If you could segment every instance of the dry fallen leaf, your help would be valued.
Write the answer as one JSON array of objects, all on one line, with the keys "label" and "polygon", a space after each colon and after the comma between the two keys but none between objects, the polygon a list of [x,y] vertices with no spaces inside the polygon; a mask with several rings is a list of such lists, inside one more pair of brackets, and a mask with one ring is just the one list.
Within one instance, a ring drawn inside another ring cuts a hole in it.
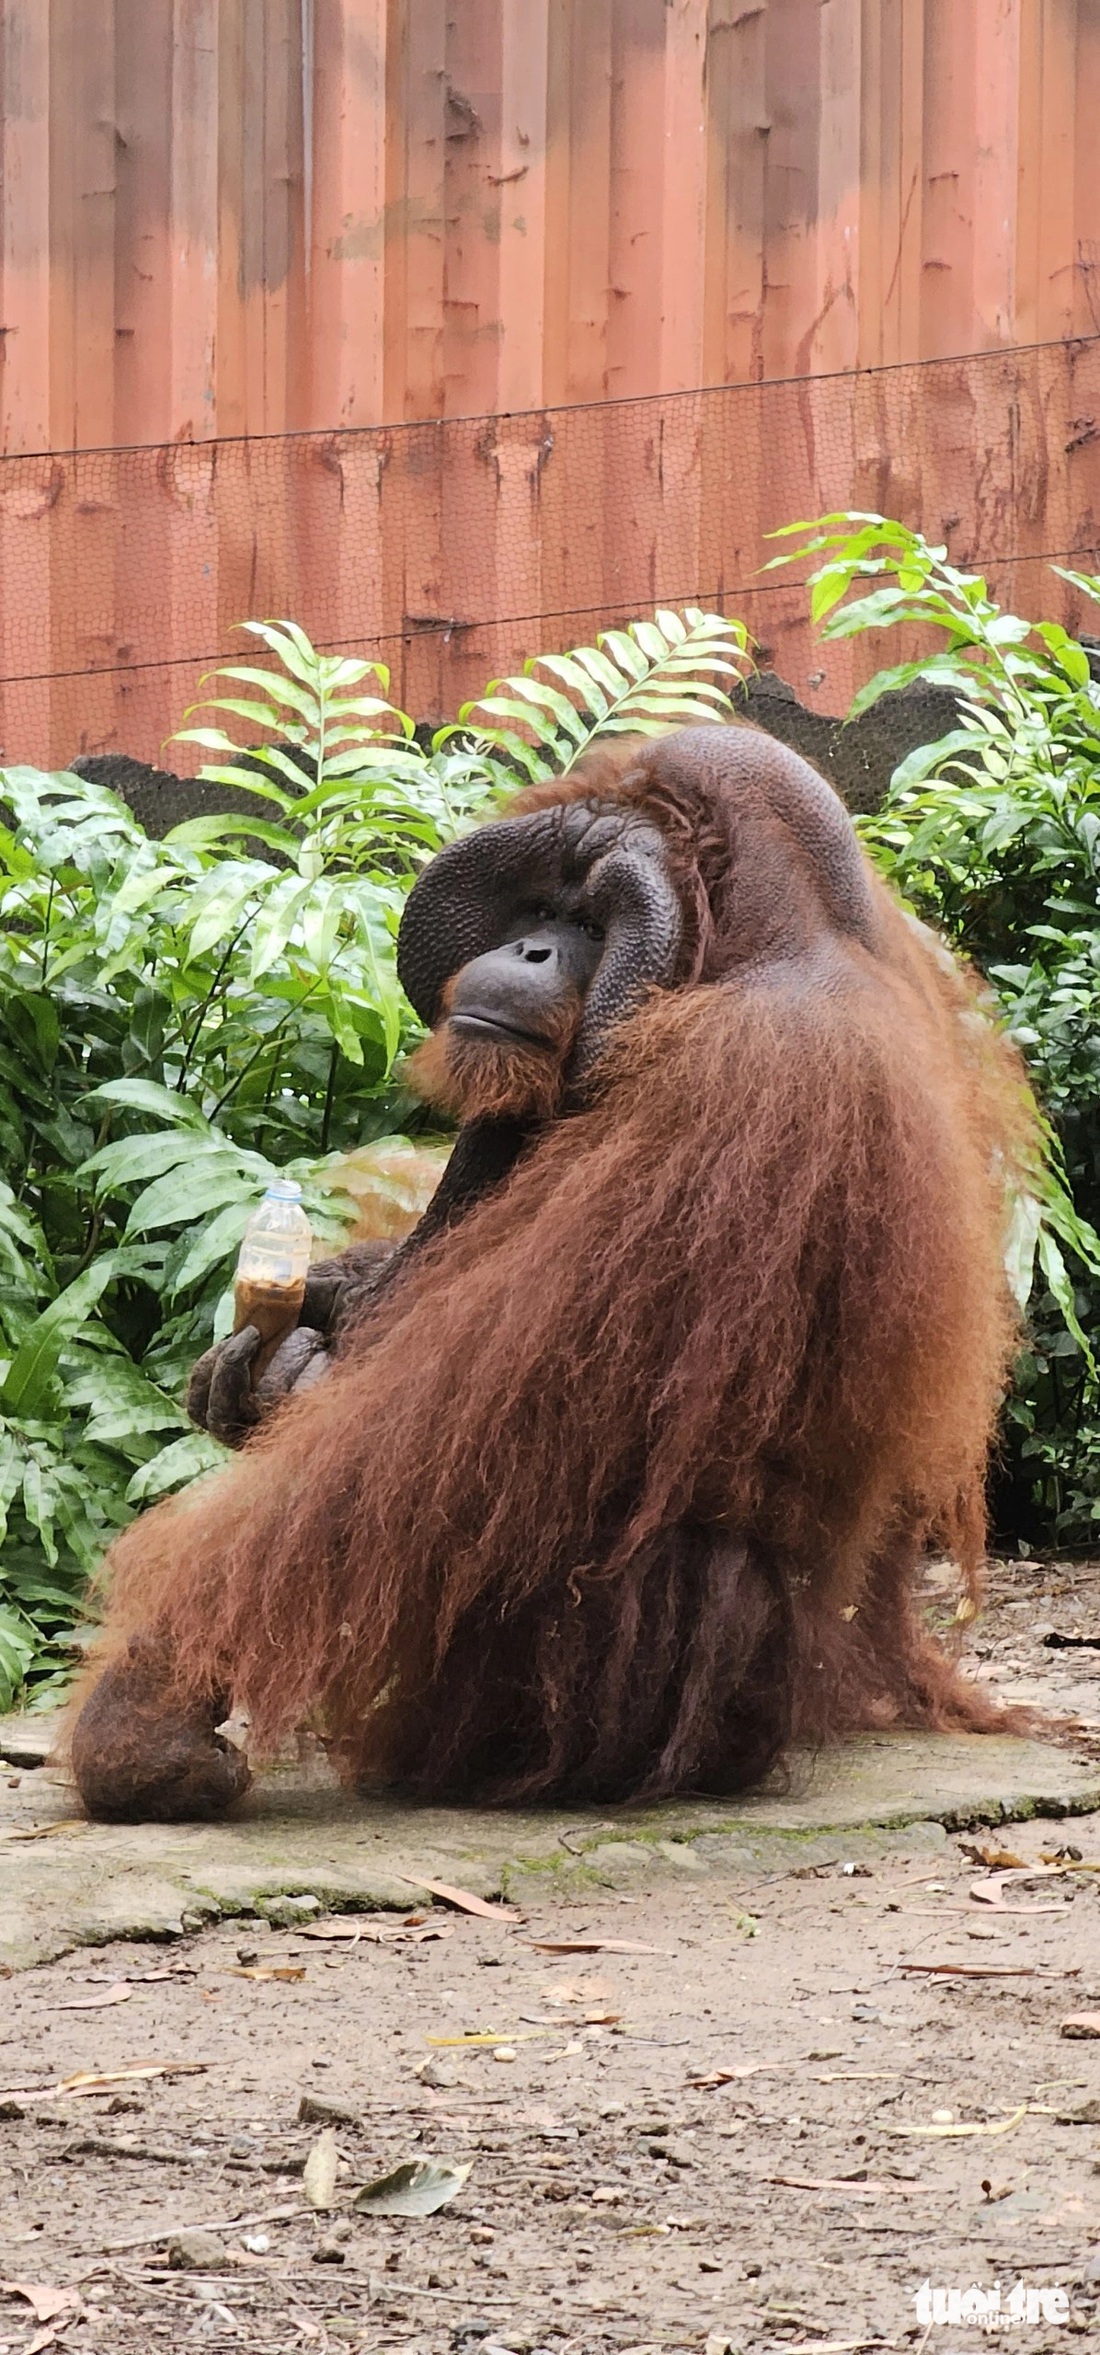
[{"label": "dry fallen leaf", "polygon": [[410,1943],[416,1945],[435,1940],[444,1940],[455,1936],[455,1924],[451,1921],[434,1920],[430,1917],[412,1916],[401,1922],[367,1926],[362,1921],[317,1923],[305,1926],[296,1934],[315,1940],[354,1947],[362,1941],[382,1945]]},{"label": "dry fallen leaf", "polygon": [[1063,1900],[1048,1903],[1017,1905],[1008,1905],[1003,1902],[1002,1892],[1008,1880],[1015,1881],[1021,1876],[1014,1872],[991,1882],[976,1882],[970,1885],[969,1894],[971,1901],[1007,1914],[1024,1915],[1064,1913],[1065,1905]]},{"label": "dry fallen leaf", "polygon": [[897,2340],[871,2336],[842,2340],[823,2340],[819,2339],[795,2342],[785,2341],[785,2355],[864,2355],[864,2351],[880,2349],[891,2350],[897,2347]]},{"label": "dry fallen leaf", "polygon": [[[472,2032],[452,2037],[429,2036],[427,2042],[434,2048],[456,2048],[497,2047],[506,2041],[505,2036],[499,2032]],[[561,2033],[560,2027],[549,2026],[512,2032],[507,2041],[515,2044]]]},{"label": "dry fallen leaf", "polygon": [[690,2077],[686,2082],[690,2088],[711,2090],[764,2073],[784,2073],[799,2066],[796,2061],[769,2063],[748,2063],[718,2070],[706,2075]]},{"label": "dry fallen leaf", "polygon": [[305,2163],[303,2185],[306,2200],[314,2210],[325,2212],[333,2206],[339,2160],[335,2131],[332,2127],[326,2127],[311,2148]]},{"label": "dry fallen leaf", "polygon": [[1072,1875],[1100,1871],[1100,1865],[1088,1863],[1081,1859],[1067,1861],[1064,1857],[1060,1858],[1045,1857],[1038,1863],[1005,1871],[999,1876],[1003,1886],[1011,1882],[1052,1880]]},{"label": "dry fallen leaf", "polygon": [[1100,2038],[1100,2011],[1090,2011],[1068,2016],[1060,2023],[1060,2032],[1063,2037],[1082,2039]]},{"label": "dry fallen leaf", "polygon": [[87,1818],[74,1819],[64,1819],[37,1826],[9,1831],[6,1835],[8,1842],[32,1842],[76,1832],[86,1832],[91,1828]]},{"label": "dry fallen leaf", "polygon": [[774,2175],[761,2179],[772,2185],[803,2190],[838,2192],[854,2198],[876,2201],[883,2190],[896,2190],[896,2186],[869,2179],[859,2181],[846,2178],[817,2178]]},{"label": "dry fallen leaf", "polygon": [[534,1951],[563,1956],[609,1953],[671,1956],[677,1951],[626,1939],[602,1938],[569,1940],[535,1940],[529,1942]]},{"label": "dry fallen leaf", "polygon": [[989,1870],[1025,1869],[1025,1860],[1009,1850],[975,1843],[960,1842],[961,1854],[971,1862],[981,1865]]},{"label": "dry fallen leaf", "polygon": [[57,2009],[68,2011],[91,2010],[111,2007],[129,2001],[134,1991],[129,1981],[118,1981],[95,1993],[67,2000],[57,2005]]},{"label": "dry fallen leaf", "polygon": [[486,1920],[513,1922],[521,1919],[519,1909],[501,1902],[491,1903],[459,1887],[403,1874],[396,1876],[411,1886],[428,1890],[433,1896],[463,1912]]},{"label": "dry fallen leaf", "polygon": [[400,2165],[388,2174],[369,2183],[360,2190],[353,2204],[356,2210],[382,2215],[405,2215],[421,2217],[432,2214],[455,2198],[472,2172],[472,2162],[459,2163],[431,2160],[417,2160]]},{"label": "dry fallen leaf", "polygon": [[545,2000],[557,2005],[574,2006],[599,2003],[612,1995],[613,1991],[607,1981],[595,1978],[560,1980],[546,1984],[542,1991]]},{"label": "dry fallen leaf", "polygon": [[941,2121],[923,2125],[889,2126],[883,2130],[893,2135],[937,2139],[952,2139],[999,2136],[1013,2130],[1027,2115],[1030,2105],[1025,2101],[1011,2114],[999,2121],[992,2123]]},{"label": "dry fallen leaf", "polygon": [[24,2299],[32,2308],[35,2320],[40,2324],[57,2320],[63,2314],[70,2318],[84,2305],[79,2292],[75,2287],[61,2287],[4,2280],[0,2282],[0,2294]]},{"label": "dry fallen leaf", "polygon": [[267,1982],[273,1981],[294,1983],[303,1981],[306,1976],[305,1965],[277,1965],[273,1966],[226,1966],[227,1974],[250,1981]]},{"label": "dry fallen leaf", "polygon": [[206,2073],[209,2063],[189,2060],[179,2060],[160,2063],[136,2064],[104,2072],[76,2072],[58,2083],[53,2091],[81,2095],[94,2093],[125,2081],[155,2079],[164,2076],[174,2076]]},{"label": "dry fallen leaf", "polygon": [[946,1961],[929,1962],[903,1961],[898,1967],[904,1972],[914,1974],[953,1975],[975,1978],[1029,1977],[1048,1982],[1078,1975],[1080,1966],[1073,1966],[1061,1971],[1048,1971],[1037,1965],[995,1966]]}]

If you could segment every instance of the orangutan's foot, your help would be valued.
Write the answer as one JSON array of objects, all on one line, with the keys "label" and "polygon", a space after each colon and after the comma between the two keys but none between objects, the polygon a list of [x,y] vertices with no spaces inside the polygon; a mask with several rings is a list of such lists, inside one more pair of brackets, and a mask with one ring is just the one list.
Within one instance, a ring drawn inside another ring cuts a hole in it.
[{"label": "orangutan's foot", "polygon": [[220,1814],[247,1790],[252,1779],[246,1756],[215,1730],[226,1711],[217,1701],[187,1709],[169,1699],[151,1647],[133,1638],[127,1654],[107,1668],[81,1708],[71,1735],[71,1764],[82,1803],[90,1817],[105,1821],[167,1821],[205,1819]]}]

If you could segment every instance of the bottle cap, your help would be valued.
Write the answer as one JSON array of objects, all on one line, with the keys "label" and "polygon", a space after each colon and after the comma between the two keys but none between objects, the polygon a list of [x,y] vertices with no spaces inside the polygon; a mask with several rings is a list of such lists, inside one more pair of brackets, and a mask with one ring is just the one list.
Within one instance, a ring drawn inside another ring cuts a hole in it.
[{"label": "bottle cap", "polygon": [[299,1182],[286,1178],[279,1178],[271,1182],[265,1190],[264,1200],[297,1203],[301,1201],[302,1188]]}]

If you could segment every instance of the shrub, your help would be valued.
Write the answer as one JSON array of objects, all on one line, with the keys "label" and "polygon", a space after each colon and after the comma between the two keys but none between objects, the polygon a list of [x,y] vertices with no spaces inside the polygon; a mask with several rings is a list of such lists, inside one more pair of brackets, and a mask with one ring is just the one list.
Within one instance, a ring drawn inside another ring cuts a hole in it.
[{"label": "shrub", "polygon": [[[346,1154],[417,1118],[400,1087],[401,1057],[418,1030],[397,983],[393,949],[404,896],[421,862],[520,779],[563,772],[595,736],[728,711],[727,685],[748,666],[741,626],[693,609],[604,634],[595,646],[529,663],[522,677],[495,683],[425,748],[387,699],[388,675],[363,661],[319,654],[292,623],[248,624],[273,664],[232,664],[213,677],[215,722],[193,722],[183,733],[217,758],[204,772],[250,789],[256,815],[202,818],[154,842],[115,796],[81,779],[9,767],[0,785],[0,1648],[0,1709],[26,1686],[46,1699],[67,1671],[88,1577],[107,1540],[136,1508],[219,1460],[220,1449],[188,1427],[179,1402],[188,1366],[231,1319],[231,1271],[247,1215],[276,1169],[298,1176],[318,1235],[338,1242],[354,1212]],[[220,722],[229,717],[268,739],[246,755]]]},{"label": "shrub", "polygon": [[[951,688],[958,699],[958,726],[901,763],[878,815],[858,821],[867,844],[891,880],[987,975],[1007,1027],[1025,1054],[1053,1129],[1051,1164],[1036,1176],[1036,1199],[1017,1204],[1012,1273],[1031,1328],[1006,1413],[1007,1478],[998,1503],[1026,1543],[1094,1546],[1100,1523],[1100,1386],[1096,1354],[1100,1330],[1100,1168],[1100,699],[1084,648],[1057,623],[1033,624],[998,607],[982,578],[951,566],[943,549],[883,518],[851,514],[796,528],[799,555],[822,558],[812,577],[812,616],[832,639],[907,624],[935,633],[933,653],[879,672],[854,700],[852,718],[887,691],[917,681]],[[1055,569],[1083,595],[1100,601],[1100,579]]]}]

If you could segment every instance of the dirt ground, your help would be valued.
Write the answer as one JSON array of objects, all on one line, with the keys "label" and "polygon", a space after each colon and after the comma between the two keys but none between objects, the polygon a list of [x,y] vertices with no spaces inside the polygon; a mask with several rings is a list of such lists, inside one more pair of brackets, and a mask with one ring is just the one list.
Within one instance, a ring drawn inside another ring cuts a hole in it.
[{"label": "dirt ground", "polygon": [[[981,2331],[924,2320],[921,2286],[1065,2292],[996,2338],[1022,2355],[1100,2342],[1100,1816],[949,1835],[937,1826],[792,1842],[775,1868],[715,1879],[696,1867],[654,1893],[594,1888],[490,1920],[441,1906],[417,1917],[353,1915],[329,1922],[245,1921],[165,1942],[86,1949],[5,1982],[0,1997],[0,2354],[142,2355],[147,2348],[345,2350],[593,2355],[646,2348],[744,2353],[898,2347],[958,2355]],[[1003,1566],[974,1645],[975,1665],[1003,1692],[1069,1718],[1100,1757],[1100,1570]],[[470,2168],[456,2198],[429,2217],[382,2217],[353,2209],[357,2190],[404,2163],[425,2158]],[[174,2063],[162,2077],[121,2076],[94,2094],[55,2090],[71,2075]],[[1061,1868],[1001,1882],[999,1856]],[[1092,2012],[1096,2034],[1065,2035],[1066,2019]],[[326,2209],[325,2164],[334,2142],[338,2174]]]}]

